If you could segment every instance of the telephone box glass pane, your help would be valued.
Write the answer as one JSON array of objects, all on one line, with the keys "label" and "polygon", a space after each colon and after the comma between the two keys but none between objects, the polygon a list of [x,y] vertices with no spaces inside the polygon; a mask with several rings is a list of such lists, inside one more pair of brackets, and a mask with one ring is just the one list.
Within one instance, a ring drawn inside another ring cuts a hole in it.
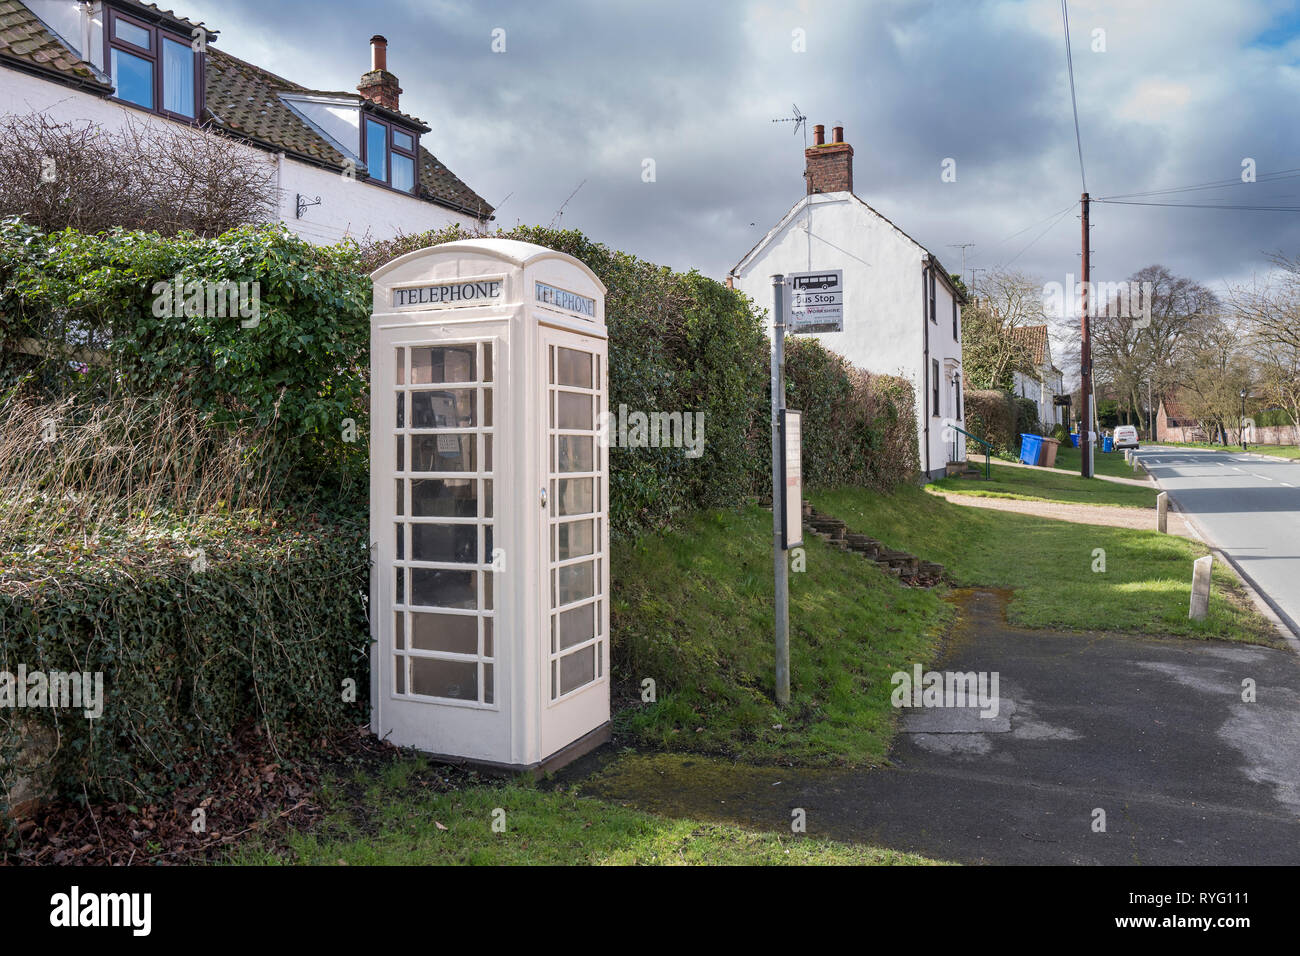
[{"label": "telephone box glass pane", "polygon": [[411,605],[471,609],[477,608],[476,572],[438,569],[412,568],[408,570],[411,577]]},{"label": "telephone box glass pane", "polygon": [[564,560],[593,553],[594,537],[594,521],[590,519],[583,521],[576,521],[557,524],[554,529],[557,539],[555,560]]},{"label": "telephone box glass pane", "polygon": [[457,517],[472,518],[477,516],[476,481],[472,479],[413,479],[412,484],[412,515],[423,517]]},{"label": "telephone box glass pane", "polygon": [[463,700],[478,700],[477,674],[479,665],[475,662],[469,662],[413,657],[411,661],[411,673],[412,694]]},{"label": "telephone box glass pane", "polygon": [[595,676],[595,646],[588,646],[572,653],[560,659],[560,694],[564,694],[576,689],[594,680]]},{"label": "telephone box glass pane", "polygon": [[585,562],[580,564],[564,566],[558,569],[558,605],[565,605],[594,596],[594,570],[592,562]]},{"label": "telephone box glass pane", "polygon": [[559,648],[566,649],[595,637],[595,603],[590,603],[579,607],[564,611],[559,614]]},{"label": "telephone box glass pane", "polygon": [[476,381],[475,345],[421,348],[411,349],[412,371],[412,384],[437,384]]},{"label": "telephone box glass pane", "polygon": [[561,429],[588,430],[593,429],[592,399],[590,395],[566,392],[558,392],[557,397],[558,404],[557,411],[557,427]]},{"label": "telephone box glass pane", "polygon": [[477,654],[477,617],[472,616],[411,612],[411,647],[414,649],[450,653]]},{"label": "telephone box glass pane", "polygon": [[567,435],[562,435],[557,437],[559,453],[559,472],[589,472],[594,470],[594,438],[585,436]]},{"label": "telephone box glass pane", "polygon": [[411,437],[412,471],[421,472],[464,472],[477,470],[476,439],[475,435],[419,435]]},{"label": "telephone box glass pane", "polygon": [[[456,389],[433,391],[412,391],[411,396],[411,427],[416,429],[439,428],[464,428],[473,427],[477,424],[476,403],[476,389]],[[401,406],[399,397],[399,417]]]},{"label": "telephone box glass pane", "polygon": [[581,479],[561,479],[556,482],[557,490],[557,513],[562,516],[584,514],[593,512],[593,490],[594,480],[590,478]]},{"label": "telephone box glass pane", "polygon": [[435,562],[478,563],[478,530],[476,525],[442,525],[441,524],[411,524],[411,544],[412,560]]},{"label": "telephone box glass pane", "polygon": [[592,354],[561,347],[556,350],[556,372],[555,385],[592,388]]}]

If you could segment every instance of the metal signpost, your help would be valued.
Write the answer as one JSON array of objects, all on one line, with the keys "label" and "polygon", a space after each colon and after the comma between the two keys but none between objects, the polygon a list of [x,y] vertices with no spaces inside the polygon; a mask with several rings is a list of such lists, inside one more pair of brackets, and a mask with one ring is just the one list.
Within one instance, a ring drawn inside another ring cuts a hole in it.
[{"label": "metal signpost", "polygon": [[774,596],[775,656],[776,660],[775,695],[779,706],[788,706],[790,691],[789,656],[789,601],[787,555],[784,546],[784,514],[785,486],[783,466],[784,452],[782,438],[781,419],[784,408],[784,337],[786,316],[784,298],[785,277],[779,274],[772,276],[774,322],[771,374],[772,495],[775,587]]},{"label": "metal signpost", "polygon": [[819,272],[795,273],[789,277],[791,295],[788,311],[785,303],[786,275],[773,275],[773,347],[771,369],[772,492],[775,584],[774,615],[776,669],[775,692],[778,705],[787,706],[790,698],[788,550],[802,546],[801,412],[785,409],[785,374],[784,337],[788,328],[791,334],[843,331],[844,288],[842,270],[824,270]]}]

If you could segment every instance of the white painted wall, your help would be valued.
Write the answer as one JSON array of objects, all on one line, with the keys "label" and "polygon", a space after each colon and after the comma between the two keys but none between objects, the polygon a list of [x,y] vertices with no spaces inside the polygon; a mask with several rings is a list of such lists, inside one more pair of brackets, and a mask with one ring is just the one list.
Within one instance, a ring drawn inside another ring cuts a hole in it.
[{"label": "white painted wall", "polygon": [[1049,429],[1054,425],[1064,422],[1064,409],[1053,405],[1053,395],[1063,394],[1063,374],[1057,371],[1041,370],[1043,379],[1019,371],[1013,372],[1013,393],[1018,396],[1029,398],[1037,404],[1040,422]]},{"label": "white painted wall", "polygon": [[[386,239],[400,234],[441,228],[454,222],[473,228],[476,219],[383,187],[349,179],[336,172],[248,147],[251,157],[277,168],[278,217],[291,231],[316,244],[332,244],[346,237]],[[92,122],[106,129],[119,129],[129,121],[151,125],[175,125],[168,119],[0,65],[0,114],[21,114],[43,112],[59,122]],[[322,204],[307,208],[301,220],[295,216],[298,193],[313,199],[320,195]]]},{"label": "white painted wall", "polygon": [[[936,323],[925,320],[922,278],[926,251],[848,192],[815,194],[800,201],[773,231],[765,247],[738,267],[733,284],[769,313],[767,327],[771,333],[771,275],[827,269],[843,269],[845,285],[845,331],[815,336],[829,349],[845,357],[851,364],[872,372],[899,376],[911,382],[916,392],[919,456],[922,469],[926,467],[925,429],[929,425],[929,474],[941,474],[953,453],[954,443],[943,441],[943,418],[954,416],[957,404],[952,374],[961,364],[960,331],[955,341],[952,332],[952,297],[940,279],[936,284]],[[926,380],[923,330],[941,370],[940,411],[937,417],[927,405],[932,399]],[[957,461],[965,458],[964,443],[957,442]]]}]

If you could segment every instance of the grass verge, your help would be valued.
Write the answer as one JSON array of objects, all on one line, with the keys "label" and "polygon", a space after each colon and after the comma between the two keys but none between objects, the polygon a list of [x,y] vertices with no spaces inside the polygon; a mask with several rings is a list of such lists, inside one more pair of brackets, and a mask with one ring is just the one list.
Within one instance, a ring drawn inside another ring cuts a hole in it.
[{"label": "grass verge", "polygon": [[[1248,451],[1252,453],[1291,459],[1300,459],[1300,446],[1288,445],[1275,445],[1249,444]],[[1241,453],[1240,444],[1232,444],[1227,446],[1202,442],[1183,443],[1166,441],[1153,444],[1182,448],[1189,448],[1234,453]]]},{"label": "grass verge", "polygon": [[[790,576],[792,701],[787,709],[774,705],[772,512],[750,505],[738,511],[710,511],[685,520],[680,528],[615,546],[612,560],[614,673],[617,683],[615,728],[620,737],[643,747],[728,756],[745,761],[868,766],[884,758],[896,715],[889,702],[890,674],[930,658],[952,610],[936,592],[902,587],[861,556],[832,549],[809,535],[804,572],[795,558]],[[658,703],[642,703],[642,681],[653,679]]]},{"label": "grass verge", "polygon": [[430,766],[422,757],[402,757],[376,779],[358,772],[347,787],[337,782],[322,794],[327,815],[310,831],[290,832],[279,847],[265,842],[246,844],[233,852],[228,862],[243,865],[705,865],[918,865],[932,862],[914,854],[783,833],[755,831],[733,825],[690,819],[667,819],[561,789],[547,790],[518,783],[495,786],[483,784],[449,792],[431,791]]},{"label": "grass verge", "polygon": [[[1122,450],[1108,453],[1095,449],[1093,470],[1096,475],[1127,478],[1140,478],[1144,476],[1143,471],[1134,472],[1131,465],[1125,461]],[[1053,470],[1073,473],[1076,476],[1080,475],[1081,451],[1073,446],[1063,443],[1058,450]]]},{"label": "grass verge", "polygon": [[930,487],[946,492],[973,496],[1154,509],[1157,493],[1154,488],[1084,478],[1079,475],[1053,469],[1020,467],[994,464],[991,468],[991,479],[947,478],[933,482]]},{"label": "grass verge", "polygon": [[1187,619],[1193,560],[1209,552],[1197,542],[1149,531],[1072,524],[1039,517],[958,506],[910,486],[885,496],[848,488],[812,494],[815,506],[846,521],[851,528],[874,536],[891,546],[943,563],[957,584],[1016,589],[1008,606],[1008,621],[1021,626],[1127,632],[1232,640],[1279,645],[1271,625],[1254,610],[1239,579],[1229,568],[1215,564],[1209,616],[1201,623]]}]

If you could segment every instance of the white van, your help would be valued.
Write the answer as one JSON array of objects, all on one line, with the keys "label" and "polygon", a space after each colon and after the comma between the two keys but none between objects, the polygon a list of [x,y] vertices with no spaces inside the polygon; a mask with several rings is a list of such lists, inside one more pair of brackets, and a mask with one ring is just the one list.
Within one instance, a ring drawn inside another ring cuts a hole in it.
[{"label": "white van", "polygon": [[1131,425],[1123,425],[1115,427],[1113,442],[1116,449],[1123,449],[1127,448],[1138,449],[1139,445],[1137,430],[1135,426]]}]

